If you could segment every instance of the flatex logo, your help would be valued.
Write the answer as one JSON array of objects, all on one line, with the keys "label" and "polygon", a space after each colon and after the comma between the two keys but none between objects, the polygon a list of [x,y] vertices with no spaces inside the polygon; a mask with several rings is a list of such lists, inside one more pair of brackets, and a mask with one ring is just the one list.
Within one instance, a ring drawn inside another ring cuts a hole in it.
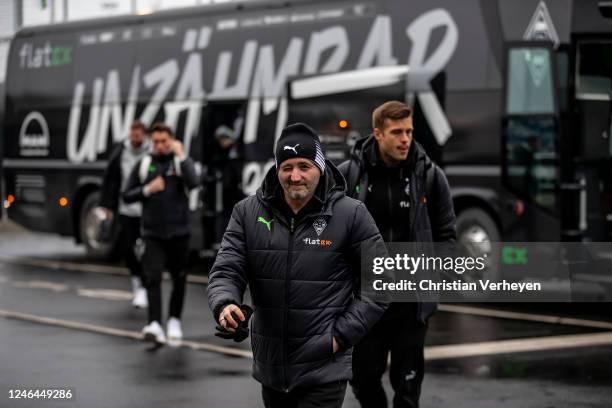
[{"label": "flatex logo", "polygon": [[334,243],[330,240],[317,239],[309,238],[304,238],[303,241],[305,245],[316,246],[325,247],[329,247]]},{"label": "flatex logo", "polygon": [[42,46],[36,46],[30,43],[24,43],[21,48],[19,53],[20,61],[20,67],[23,69],[31,69],[44,68],[59,67],[71,64],[72,62],[72,46],[52,46],[48,41]]},{"label": "flatex logo", "polygon": [[20,128],[19,138],[20,156],[36,157],[47,156],[49,154],[50,138],[49,129],[46,121],[43,115],[37,111],[33,111],[26,116]]}]

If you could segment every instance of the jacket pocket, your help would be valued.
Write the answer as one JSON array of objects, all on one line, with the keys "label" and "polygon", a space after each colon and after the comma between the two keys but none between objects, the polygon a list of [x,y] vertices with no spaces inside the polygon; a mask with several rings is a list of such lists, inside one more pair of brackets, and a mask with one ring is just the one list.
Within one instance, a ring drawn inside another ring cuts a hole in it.
[{"label": "jacket pocket", "polygon": [[317,335],[315,355],[317,360],[329,359],[333,358],[333,325],[330,325],[323,334]]}]

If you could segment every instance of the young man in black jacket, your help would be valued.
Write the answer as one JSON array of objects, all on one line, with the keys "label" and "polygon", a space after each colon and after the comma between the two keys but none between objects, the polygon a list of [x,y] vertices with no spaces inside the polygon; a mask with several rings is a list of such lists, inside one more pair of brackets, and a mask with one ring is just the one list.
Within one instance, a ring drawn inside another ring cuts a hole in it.
[{"label": "young man in black jacket", "polygon": [[347,381],[351,376],[351,356],[353,347],[373,325],[384,311],[384,305],[366,301],[359,296],[361,245],[382,245],[382,239],[373,220],[363,204],[346,196],[344,179],[334,165],[324,159],[317,134],[305,124],[295,124],[284,129],[277,143],[275,158],[276,166],[270,169],[256,194],[241,201],[235,206],[215,262],[209,274],[208,300],[215,319],[225,332],[246,331],[245,306],[240,307],[245,289],[249,284],[254,310],[251,325],[254,378],[262,384],[262,396],[266,407],[330,407],[342,407]]},{"label": "young man in black jacket", "polygon": [[103,208],[106,213],[107,218],[118,217],[119,232],[118,241],[119,250],[121,257],[132,274],[133,306],[139,308],[148,307],[147,294],[142,281],[142,266],[135,253],[135,245],[140,236],[140,219],[142,211],[141,203],[126,204],[121,196],[125,190],[129,176],[134,165],[150,151],[150,144],[146,134],[146,129],[143,123],[136,120],[131,126],[128,139],[116,145],[110,156],[102,185],[99,205]]},{"label": "young man in black jacket", "polygon": [[[391,101],[376,108],[373,113],[373,135],[358,141],[350,159],[339,166],[347,182],[347,194],[364,202],[376,222],[385,242],[454,242],[456,238],[455,217],[449,186],[444,173],[427,155],[421,146],[413,138],[412,111],[403,102]],[[388,402],[380,380],[387,367],[387,357],[391,353],[390,378],[395,394],[393,401],[393,408],[418,407],[421,387],[424,374],[424,345],[428,318],[436,309],[436,303],[391,303],[382,318],[355,348],[353,359],[353,379],[351,383],[356,396],[363,408],[386,407]]]},{"label": "young man in black jacket", "polygon": [[149,305],[149,313],[148,323],[143,330],[145,339],[157,343],[166,343],[166,337],[161,326],[161,288],[162,272],[167,268],[171,275],[173,284],[167,326],[168,342],[179,342],[182,338],[181,315],[184,301],[186,278],[185,268],[189,249],[189,236],[190,232],[189,217],[188,191],[197,186],[199,182],[193,162],[184,151],[182,143],[174,138],[171,129],[163,123],[153,124],[150,132],[154,151],[139,161],[131,173],[126,190],[122,196],[126,203],[142,201],[142,234],[145,246],[142,260]]}]

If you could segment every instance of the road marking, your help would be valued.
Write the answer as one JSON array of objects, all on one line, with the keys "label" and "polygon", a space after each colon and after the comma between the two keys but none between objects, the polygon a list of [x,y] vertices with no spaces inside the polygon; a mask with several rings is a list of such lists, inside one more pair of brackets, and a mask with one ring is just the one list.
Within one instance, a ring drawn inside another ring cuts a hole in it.
[{"label": "road marking", "polygon": [[44,281],[36,280],[30,281],[16,281],[11,284],[15,287],[22,288],[37,289],[41,289],[50,290],[56,292],[62,292],[68,290],[69,288],[67,285]]},{"label": "road marking", "polygon": [[[0,309],[0,317],[10,319],[30,322],[76,330],[118,337],[126,338],[144,342],[142,332],[119,329],[98,325],[33,315],[24,313]],[[248,358],[252,358],[252,352],[245,350],[221,346],[209,343],[184,340],[178,346],[200,351],[207,351],[230,356]]]},{"label": "road marking", "polygon": [[612,322],[608,322],[547,315],[507,311],[501,310],[458,305],[440,304],[439,309],[440,311],[478,316],[528,321],[544,323],[584,327],[601,329],[612,330]]},{"label": "road marking", "polygon": [[13,257],[13,256],[0,255],[0,262],[14,264],[22,266],[39,267],[47,269],[85,272],[109,274],[113,275],[128,276],[130,272],[125,268],[105,265],[87,264],[83,264],[71,262],[39,259]]},{"label": "road marking", "polygon": [[583,273],[579,274],[575,274],[574,273],[573,278],[577,280],[581,280],[600,283],[612,284],[612,276],[602,275]]},{"label": "road marking", "polygon": [[77,290],[77,295],[84,297],[87,297],[115,301],[131,301],[133,297],[132,293],[127,291],[108,289],[85,289],[81,288]]},{"label": "road marking", "polygon": [[31,289],[38,289],[47,290],[55,292],[64,292],[68,291],[76,294],[77,296],[115,301],[131,301],[133,297],[133,293],[128,291],[111,289],[93,288],[86,288],[78,287],[74,290],[71,286],[52,282],[38,280],[26,281],[17,281],[11,282],[6,278],[0,279],[0,283],[11,283],[13,287]]},{"label": "road marking", "polygon": [[[71,262],[40,259],[24,258],[13,257],[13,256],[0,255],[0,262],[23,266],[36,267],[55,270],[78,271],[76,272],[99,273],[120,276],[131,276],[127,268],[107,265],[90,264],[86,264]],[[208,285],[208,277],[197,275],[187,275],[187,283]],[[164,280],[170,280],[169,273],[164,273]]]},{"label": "road marking", "polygon": [[607,332],[603,333],[599,333],[572,335],[565,335],[519,339],[460,344],[437,346],[425,347],[425,359],[428,361],[446,359],[493,355],[561,349],[612,345],[612,333]]},{"label": "road marking", "polygon": [[100,299],[112,301],[131,301],[133,298],[133,293],[129,291],[112,289],[96,288],[85,288],[81,287],[73,288],[67,285],[59,284],[52,282],[36,280],[30,281],[20,281],[10,282],[7,278],[0,277],[0,284],[7,283],[11,283],[13,287],[31,289],[39,289],[48,290],[56,292],[62,292],[69,291],[81,297]]},{"label": "road marking", "polygon": [[[612,345],[612,332],[572,335],[565,335],[529,338],[436,346],[425,347],[425,360],[430,361],[436,360],[518,353],[574,348]],[[118,329],[97,325],[39,316],[0,309],[0,317],[89,332],[142,341],[143,337],[141,332]],[[179,346],[199,351],[206,351],[226,355],[245,358],[252,358],[252,351],[221,346],[209,343],[183,340]]]},{"label": "road marking", "polygon": [[208,276],[194,275],[188,275],[187,278],[187,282],[189,283],[205,285],[208,285]]}]

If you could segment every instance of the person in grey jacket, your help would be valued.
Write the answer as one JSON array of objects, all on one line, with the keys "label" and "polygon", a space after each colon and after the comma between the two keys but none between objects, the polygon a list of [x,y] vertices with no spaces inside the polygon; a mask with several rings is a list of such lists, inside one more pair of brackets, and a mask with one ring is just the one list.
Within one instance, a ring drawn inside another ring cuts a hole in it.
[{"label": "person in grey jacket", "polygon": [[351,362],[352,348],[376,322],[384,311],[385,305],[368,301],[359,296],[361,245],[382,244],[382,238],[373,220],[362,203],[346,196],[344,179],[332,163],[324,159],[317,134],[305,124],[293,124],[284,129],[277,143],[275,158],[276,166],[270,169],[257,193],[236,204],[209,277],[208,298],[211,310],[222,331],[233,333],[244,328],[246,306],[241,306],[245,289],[250,286],[254,311],[251,323],[251,343],[253,351],[253,377],[262,384],[262,396],[266,407],[341,407],[345,395],[347,380],[351,378]]},{"label": "person in grey jacket", "polygon": [[125,203],[121,196],[127,185],[128,178],[132,169],[138,161],[148,154],[151,146],[147,137],[146,129],[143,123],[138,120],[131,124],[129,138],[115,146],[110,155],[102,186],[99,205],[103,208],[106,213],[107,218],[117,217],[119,227],[118,246],[120,255],[131,273],[132,279],[133,298],[132,303],[134,307],[141,308],[148,307],[147,294],[142,281],[142,266],[135,253],[135,245],[140,236],[140,219],[142,211],[141,203],[137,202],[129,204]]},{"label": "person in grey jacket", "polygon": [[169,341],[177,343],[182,339],[181,315],[184,302],[186,279],[185,269],[189,251],[190,220],[188,198],[188,191],[198,185],[199,181],[194,164],[183,149],[182,143],[174,138],[172,130],[161,122],[152,126],[150,132],[154,151],[139,161],[132,171],[123,198],[126,203],[141,202],[143,207],[141,231],[144,242],[144,251],[142,260],[149,305],[148,322],[143,331],[146,340],[161,344],[166,342],[166,337],[161,326],[161,286],[162,272],[167,269],[172,277],[173,285],[167,324],[167,336]]}]

